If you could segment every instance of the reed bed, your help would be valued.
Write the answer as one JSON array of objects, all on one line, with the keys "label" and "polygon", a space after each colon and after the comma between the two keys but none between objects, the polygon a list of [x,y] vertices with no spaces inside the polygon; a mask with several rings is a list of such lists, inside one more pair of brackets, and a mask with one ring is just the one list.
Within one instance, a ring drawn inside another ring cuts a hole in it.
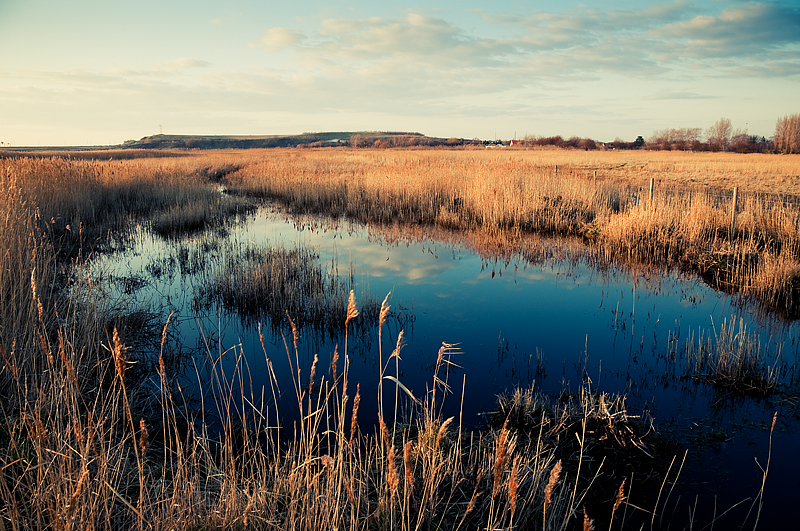
[{"label": "reed bed", "polygon": [[[798,192],[800,157],[771,155],[695,154],[550,151],[371,151],[301,150],[263,153],[263,157],[228,175],[225,180],[232,190],[273,200],[292,212],[345,216],[370,225],[427,225],[467,232],[479,232],[500,240],[524,233],[578,236],[602,251],[608,259],[678,267],[703,275],[714,287],[755,297],[777,311],[795,317],[800,311],[800,201],[781,195]],[[730,185],[754,192],[764,192],[766,182],[776,187],[769,194],[743,194],[732,233]],[[651,200],[647,188],[650,178],[660,180]]]},{"label": "reed bed", "polygon": [[[80,161],[60,159],[4,159],[0,176],[0,211],[4,213],[0,255],[0,523],[2,529],[354,529],[579,529],[624,527],[640,510],[630,501],[630,484],[620,480],[611,496],[593,498],[593,481],[602,462],[600,436],[631,442],[638,452],[648,448],[643,432],[635,431],[621,398],[583,391],[567,408],[552,404],[539,422],[537,435],[514,419],[534,417],[525,393],[520,394],[524,412],[499,414],[495,428],[474,431],[441,414],[451,350],[446,344],[436,355],[432,384],[423,396],[414,396],[402,386],[398,364],[403,342],[399,341],[385,360],[380,332],[389,311],[385,301],[378,312],[381,396],[394,390],[401,405],[392,415],[379,406],[377,419],[359,417],[360,388],[348,379],[348,337],[363,314],[350,296],[344,313],[344,348],[335,350],[327,370],[318,363],[301,367],[295,320],[286,316],[293,335],[284,353],[263,355],[286,355],[292,368],[291,382],[277,382],[261,395],[247,392],[248,366],[241,348],[228,349],[238,361],[236,370],[223,372],[217,356],[207,352],[213,371],[198,403],[183,390],[168,358],[169,320],[164,324],[156,350],[130,336],[137,328],[152,331],[154,325],[144,315],[139,322],[112,318],[102,290],[84,275],[86,257],[133,220],[141,223],[190,197],[216,192],[219,177],[244,189],[248,174],[261,179],[272,162],[299,178],[280,189],[284,195],[295,189],[299,204],[312,205],[320,191],[311,184],[358,164],[376,170],[386,188],[372,187],[364,172],[350,169],[344,188],[331,179],[327,202],[356,217],[375,200],[377,218],[464,227],[491,222],[506,231],[528,219],[526,207],[507,208],[506,204],[530,196],[541,197],[534,208],[560,212],[541,222],[543,229],[566,233],[585,222],[584,205],[604,205],[613,212],[638,208],[612,188],[593,188],[591,204],[580,182],[564,187],[554,178],[535,188],[511,160],[507,173],[518,178],[505,184],[469,186],[469,178],[496,172],[497,160],[488,158],[483,165],[457,162],[468,155],[400,153],[407,161],[396,166],[421,169],[403,186],[404,171],[384,172],[385,155],[342,152],[344,166],[335,168],[333,160],[287,152],[241,154],[232,168],[229,154],[123,161]],[[273,392],[282,387],[296,394],[297,423],[281,427]],[[663,514],[667,503],[658,496],[644,520]],[[477,209],[481,193],[494,193],[490,209]],[[379,197],[406,195],[407,203],[378,203]],[[426,179],[421,157],[441,171]],[[207,412],[217,408],[219,421],[212,423]],[[598,207],[593,221],[605,215]]]},{"label": "reed bed", "polygon": [[[320,262],[319,255],[312,249],[301,247],[290,249],[278,246],[265,248],[244,244],[226,243],[219,251],[219,258],[206,265],[203,272],[203,285],[199,288],[198,299],[208,304],[218,302],[224,307],[238,314],[248,323],[267,321],[273,334],[278,335],[287,328],[286,315],[290,315],[298,330],[311,329],[322,337],[337,339],[343,335],[351,283],[343,280],[335,269],[326,270]],[[355,325],[362,331],[366,326],[373,330],[377,326],[381,303],[363,292],[359,302],[362,317]]]},{"label": "reed bed", "polygon": [[769,356],[767,350],[757,336],[749,333],[743,320],[729,322],[724,322],[710,334],[701,336],[698,340],[687,342],[686,355],[686,365],[683,378],[708,383],[721,392],[723,396],[748,396],[758,398],[766,398],[775,392],[780,370],[781,352],[775,352],[773,356]]},{"label": "reed bed", "polygon": [[5,180],[17,187],[24,201],[37,207],[36,215],[41,228],[62,252],[69,251],[73,256],[81,250],[85,252],[104,245],[111,229],[120,238],[132,224],[150,220],[158,233],[175,235],[183,230],[196,229],[200,224],[211,225],[228,221],[231,212],[248,210],[251,206],[247,202],[221,194],[219,186],[207,177],[227,165],[212,158],[190,157],[149,158],[126,160],[77,160],[61,157],[8,159],[1,161]]},{"label": "reed bed", "polygon": [[[349,383],[347,347],[324,370],[315,359],[311,367],[300,367],[296,334],[285,352],[291,362],[298,420],[294,425],[279,427],[277,405],[265,397],[241,392],[249,378],[243,352],[232,349],[239,362],[236,370],[222,372],[218,364],[203,395],[207,407],[219,409],[222,429],[216,430],[187,401],[166,368],[162,351],[148,385],[153,398],[143,399],[145,389],[132,379],[130,368],[136,356],[115,331],[103,342],[107,356],[87,360],[72,348],[67,327],[62,327],[56,344],[43,339],[42,348],[54,353],[32,374],[5,366],[18,393],[24,393],[25,383],[36,383],[35,392],[12,408],[4,407],[0,432],[3,436],[0,522],[9,529],[327,529],[513,528],[572,529],[600,520],[621,526],[637,510],[625,504],[630,490],[623,483],[615,500],[608,502],[602,515],[587,509],[591,485],[591,421],[600,415],[609,423],[625,411],[606,412],[604,395],[586,394],[533,437],[505,421],[496,430],[467,431],[454,419],[439,415],[447,389],[446,372],[452,350],[445,344],[437,355],[432,383],[425,396],[400,395],[410,413],[401,419],[380,411],[375,419],[358,418],[360,388]],[[579,437],[578,464],[557,459],[559,445]],[[403,345],[399,342],[384,367],[382,380],[405,388],[388,374]],[[348,330],[360,316],[351,296],[345,321]],[[95,390],[87,389],[83,367],[96,366]],[[378,424],[374,434],[359,428]],[[168,322],[162,331],[162,349],[167,336]]]}]

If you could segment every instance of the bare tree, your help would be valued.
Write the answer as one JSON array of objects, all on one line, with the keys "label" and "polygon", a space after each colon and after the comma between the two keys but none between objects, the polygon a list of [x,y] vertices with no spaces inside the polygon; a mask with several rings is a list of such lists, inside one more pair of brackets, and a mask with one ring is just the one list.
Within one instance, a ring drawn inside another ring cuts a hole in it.
[{"label": "bare tree", "polygon": [[783,153],[800,153],[800,113],[796,114],[788,115],[778,119],[774,136],[774,141],[775,149]]},{"label": "bare tree", "polygon": [[666,150],[673,149],[682,150],[691,149],[694,142],[698,140],[701,132],[701,128],[672,128],[654,132],[652,136],[648,138],[647,143],[651,148],[665,149]]},{"label": "bare tree", "polygon": [[361,135],[359,134],[355,134],[350,137],[349,142],[350,146],[353,147],[358,148],[364,145],[364,141]]},{"label": "bare tree", "polygon": [[713,150],[725,150],[729,145],[732,133],[732,125],[730,119],[726,118],[721,118],[707,130],[707,135],[708,143]]}]

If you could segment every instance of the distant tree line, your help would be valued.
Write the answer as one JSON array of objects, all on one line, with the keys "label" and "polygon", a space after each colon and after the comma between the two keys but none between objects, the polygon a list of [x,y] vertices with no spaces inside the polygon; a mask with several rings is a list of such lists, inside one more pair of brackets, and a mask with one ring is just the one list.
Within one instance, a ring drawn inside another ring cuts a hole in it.
[{"label": "distant tree line", "polygon": [[741,153],[770,152],[774,150],[774,144],[763,136],[749,135],[746,130],[734,129],[729,118],[721,118],[704,132],[699,127],[666,129],[654,132],[643,144],[643,149],[658,150],[711,151],[729,151]]},{"label": "distant tree line", "polygon": [[722,118],[704,131],[701,127],[671,128],[655,131],[646,139],[640,135],[632,143],[617,138],[612,142],[601,143],[588,138],[573,137],[566,139],[560,136],[528,136],[519,143],[524,146],[550,146],[588,150],[605,148],[618,150],[633,149],[698,151],[750,153],[800,153],[800,113],[782,117],[778,119],[773,140],[762,136],[748,134],[747,130],[734,129],[730,119]]},{"label": "distant tree line", "polygon": [[[644,141],[640,148],[655,150],[727,151],[741,153],[800,153],[800,114],[791,114],[778,119],[776,125],[774,136],[771,140],[759,135],[750,135],[746,130],[734,129],[729,119],[723,117],[706,130],[704,136],[701,128],[689,128],[667,129],[656,131]],[[631,148],[625,143],[618,140],[607,146],[619,149]]]},{"label": "distant tree line", "polygon": [[583,138],[575,136],[565,139],[560,135],[545,137],[529,136],[521,141],[521,145],[526,146],[551,146],[565,148],[570,148],[588,150],[594,150],[599,148],[598,143],[594,140],[590,138]]}]

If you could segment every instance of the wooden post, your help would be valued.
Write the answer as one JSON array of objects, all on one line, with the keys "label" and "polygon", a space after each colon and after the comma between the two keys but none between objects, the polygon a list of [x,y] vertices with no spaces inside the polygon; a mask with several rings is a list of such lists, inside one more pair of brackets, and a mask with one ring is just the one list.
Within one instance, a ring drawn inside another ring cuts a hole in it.
[{"label": "wooden post", "polygon": [[736,231],[736,219],[738,204],[738,187],[734,187],[733,191],[732,206],[731,222],[730,233],[730,238],[733,238]]},{"label": "wooden post", "polygon": [[650,178],[649,189],[649,202],[652,206],[654,187],[654,178]]}]

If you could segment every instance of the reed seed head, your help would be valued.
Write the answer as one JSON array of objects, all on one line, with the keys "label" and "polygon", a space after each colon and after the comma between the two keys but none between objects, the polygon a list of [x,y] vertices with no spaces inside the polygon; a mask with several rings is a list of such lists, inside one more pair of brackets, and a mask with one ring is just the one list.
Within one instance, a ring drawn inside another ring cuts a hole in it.
[{"label": "reed seed head", "polygon": [[338,345],[339,344],[335,345],[334,353],[332,357],[331,366],[331,371],[334,384],[335,383],[338,375],[337,370],[337,365],[339,357],[338,349]]},{"label": "reed seed head", "polygon": [[449,425],[453,420],[453,417],[451,417],[446,420],[442,424],[439,429],[437,435],[435,442],[435,448],[438,449],[440,445],[441,440],[443,436],[446,432]]},{"label": "reed seed head", "polygon": [[544,497],[544,511],[546,512],[550,505],[552,500],[553,489],[554,489],[558,482],[562,467],[561,460],[559,460],[552,469],[550,473],[548,482],[545,488]]},{"label": "reed seed head", "polygon": [[146,427],[145,421],[141,417],[139,424],[140,431],[138,443],[141,455],[144,455],[149,443],[149,433]]},{"label": "reed seed head", "polygon": [[400,353],[403,347],[405,346],[404,341],[404,330],[400,330],[397,340],[395,348],[389,358],[390,361],[395,356],[399,361],[400,357]]},{"label": "reed seed head", "polygon": [[388,300],[392,292],[389,292],[386,296],[381,305],[381,308],[379,316],[379,330],[382,328],[389,314],[390,309],[390,305],[388,304]]},{"label": "reed seed head", "polygon": [[612,512],[612,519],[614,514],[624,500],[625,500],[624,489],[626,481],[626,478],[624,478],[618,490],[613,507]]},{"label": "reed seed head", "polygon": [[[160,348],[158,363],[159,363],[159,370],[162,380],[166,380],[165,361],[164,363],[163,353],[165,342],[166,344],[168,326],[171,318],[174,312],[171,312],[168,317],[164,326],[162,330]],[[259,324],[259,334],[260,332],[260,322]]]},{"label": "reed seed head", "polygon": [[38,315],[38,319],[41,324],[43,324],[43,306],[39,297],[37,293],[37,287],[35,278],[36,268],[34,267],[31,272],[31,286],[32,296],[37,305]]},{"label": "reed seed head", "polygon": [[354,438],[358,428],[357,418],[360,401],[360,382],[357,386],[357,390],[354,399],[353,409],[352,411],[350,431],[349,444],[352,450],[354,443]]},{"label": "reed seed head", "polygon": [[291,330],[293,338],[293,345],[296,353],[298,349],[298,344],[299,334],[298,329],[295,322],[291,317],[287,309],[285,313],[290,325]]},{"label": "reed seed head", "polygon": [[514,459],[509,478],[508,488],[510,511],[512,518],[515,512],[517,501],[517,494],[519,482],[519,467],[521,458],[519,457]]},{"label": "reed seed head", "polygon": [[508,429],[504,427],[501,432],[498,439],[494,466],[493,471],[494,473],[493,498],[496,494],[500,485],[500,479],[505,470],[508,456],[507,452],[508,448],[507,441],[509,433]]},{"label": "reed seed head", "polygon": [[319,359],[318,354],[315,354],[310,371],[309,384],[309,404],[311,403],[315,377],[316,371],[316,367]]},{"label": "reed seed head", "polygon": [[414,474],[412,458],[413,442],[412,440],[408,440],[405,444],[403,450],[404,450],[403,455],[405,477],[406,489],[409,494],[413,491],[414,481]]},{"label": "reed seed head", "polygon": [[126,369],[127,357],[126,355],[127,349],[120,340],[117,328],[115,326],[112,337],[113,345],[112,353],[114,361],[116,373],[120,380],[124,382],[124,374]]},{"label": "reed seed head", "polygon": [[585,507],[584,508],[583,513],[584,517],[583,524],[583,531],[594,531],[595,529],[594,521],[588,517]]},{"label": "reed seed head", "polygon": [[354,292],[353,290],[350,290],[349,299],[345,324],[345,330],[348,326],[350,321],[359,315],[359,313],[356,304]]}]

